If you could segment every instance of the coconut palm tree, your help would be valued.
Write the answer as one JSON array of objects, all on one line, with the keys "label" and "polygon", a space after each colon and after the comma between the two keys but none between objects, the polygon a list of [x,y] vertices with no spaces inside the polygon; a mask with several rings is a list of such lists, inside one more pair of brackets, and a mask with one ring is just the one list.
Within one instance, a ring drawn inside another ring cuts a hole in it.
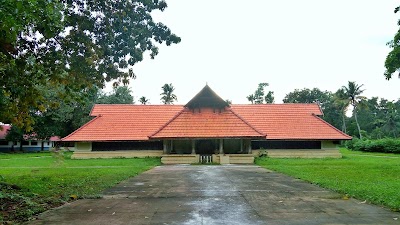
[{"label": "coconut palm tree", "polygon": [[341,88],[335,93],[333,99],[334,99],[334,103],[337,107],[337,108],[341,110],[342,118],[342,131],[345,133],[347,133],[346,124],[346,113],[348,106],[348,102],[343,89]]},{"label": "coconut palm tree", "polygon": [[167,104],[173,104],[174,101],[177,101],[177,97],[173,92],[175,89],[172,84],[164,84],[162,87],[163,92],[159,95],[163,96],[161,98],[162,103]]},{"label": "coconut palm tree", "polygon": [[142,105],[146,105],[150,103],[149,101],[151,101],[149,99],[144,96],[143,95],[140,99],[139,97],[139,101]]},{"label": "coconut palm tree", "polygon": [[250,94],[252,95],[247,96],[247,100],[251,102],[251,104],[254,104],[255,98],[254,94]]},{"label": "coconut palm tree", "polygon": [[360,139],[362,139],[362,136],[360,127],[357,116],[357,112],[358,106],[367,98],[363,96],[360,95],[366,90],[362,89],[363,85],[359,85],[354,82],[349,81],[347,86],[342,86],[342,91],[340,91],[342,96],[340,96],[345,104],[346,110],[347,108],[350,104],[353,108],[353,113],[357,126],[359,134]]}]

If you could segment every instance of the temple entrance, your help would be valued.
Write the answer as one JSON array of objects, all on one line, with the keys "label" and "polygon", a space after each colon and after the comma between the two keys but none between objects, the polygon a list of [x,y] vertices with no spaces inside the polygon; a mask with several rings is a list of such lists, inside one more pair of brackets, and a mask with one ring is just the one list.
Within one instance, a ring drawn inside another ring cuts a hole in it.
[{"label": "temple entrance", "polygon": [[216,140],[209,139],[206,139],[202,140],[197,140],[196,143],[196,154],[206,155],[210,155],[214,154],[215,150],[218,149],[217,142]]}]

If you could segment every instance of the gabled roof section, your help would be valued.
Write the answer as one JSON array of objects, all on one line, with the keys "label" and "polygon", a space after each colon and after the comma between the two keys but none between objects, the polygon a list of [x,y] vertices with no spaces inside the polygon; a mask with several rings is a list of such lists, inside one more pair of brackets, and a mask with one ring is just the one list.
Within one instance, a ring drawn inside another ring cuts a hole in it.
[{"label": "gabled roof section", "polygon": [[297,104],[271,104],[249,105],[232,105],[232,109],[240,115],[254,127],[267,135],[267,140],[348,140],[352,138],[318,117],[322,115],[322,112],[317,104]]},{"label": "gabled roof section", "polygon": [[97,117],[95,118],[75,131],[73,133],[62,139],[62,141],[118,141],[141,140],[148,140],[148,136],[162,126],[183,109],[183,105],[152,105],[108,104],[96,104],[93,108],[91,114]]},{"label": "gabled roof section", "polygon": [[229,107],[229,104],[215,93],[207,84],[199,93],[188,102],[185,106],[186,107],[190,109],[197,108],[203,108],[207,107],[214,108],[222,108]]},{"label": "gabled roof section", "polygon": [[184,109],[176,116],[148,138],[152,139],[179,138],[245,138],[264,139],[266,135],[256,129],[241,117],[228,108],[220,112],[216,111],[211,108],[202,108],[200,112],[192,111],[189,109]]}]

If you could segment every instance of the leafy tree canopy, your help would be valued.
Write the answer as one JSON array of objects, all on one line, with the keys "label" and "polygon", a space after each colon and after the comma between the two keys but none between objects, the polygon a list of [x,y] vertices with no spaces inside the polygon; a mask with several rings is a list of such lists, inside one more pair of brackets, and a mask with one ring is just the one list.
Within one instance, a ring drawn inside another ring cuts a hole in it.
[{"label": "leafy tree canopy", "polygon": [[143,95],[140,99],[139,97],[139,101],[142,105],[146,105],[150,103],[150,100],[144,96]]},{"label": "leafy tree canopy", "polygon": [[299,90],[300,89],[295,89],[294,91],[289,93],[284,97],[283,102],[286,103],[317,103],[322,104],[326,102],[330,97],[331,93],[327,91],[321,91],[320,89],[316,88],[311,89],[306,88]]},{"label": "leafy tree canopy", "polygon": [[129,87],[125,86],[118,86],[113,88],[113,91],[109,94],[100,94],[100,95],[96,101],[96,103],[103,104],[135,104],[134,99],[132,95],[132,91]]},{"label": "leafy tree canopy", "polygon": [[264,99],[267,103],[271,103],[274,101],[273,92],[270,91],[266,96],[265,93],[264,88],[270,84],[266,83],[259,83],[257,88],[253,95],[252,93],[246,97],[252,104],[262,104],[264,103]]},{"label": "leafy tree canopy", "polygon": [[180,42],[180,38],[172,33],[164,24],[154,22],[150,13],[155,10],[164,10],[168,5],[163,1],[156,0],[142,1],[103,1],[69,0],[52,1],[44,0],[0,0],[0,121],[12,124],[30,130],[34,122],[33,115],[38,112],[44,112],[54,103],[47,100],[42,90],[62,85],[62,89],[55,89],[58,101],[70,100],[74,101],[81,96],[80,92],[96,87],[102,87],[106,81],[112,81],[126,83],[136,76],[129,67],[143,60],[143,54],[148,51],[153,59],[158,53],[158,44],[164,43],[168,45]]},{"label": "leafy tree canopy", "polygon": [[165,84],[161,87],[162,89],[162,93],[159,95],[163,96],[161,98],[162,103],[165,104],[173,104],[174,101],[177,101],[177,96],[173,93],[175,89],[172,84]]},{"label": "leafy tree canopy", "polygon": [[[392,78],[393,73],[400,70],[400,28],[391,41],[386,44],[392,49],[388,54],[385,61],[385,66],[386,70],[384,74],[385,78],[389,80],[390,79]],[[400,10],[400,6],[395,8],[394,13],[396,13]],[[400,25],[400,19],[397,24]],[[399,76],[400,78],[400,74],[399,72]]]}]

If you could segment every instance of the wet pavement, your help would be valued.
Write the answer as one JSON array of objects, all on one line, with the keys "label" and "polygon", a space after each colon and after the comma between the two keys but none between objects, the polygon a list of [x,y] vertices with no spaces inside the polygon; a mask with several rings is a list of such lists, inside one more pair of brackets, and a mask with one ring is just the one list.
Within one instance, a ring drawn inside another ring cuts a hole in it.
[{"label": "wet pavement", "polygon": [[29,224],[197,224],[272,224],[331,224],[400,224],[400,213],[394,213],[387,209],[367,204],[354,199],[343,200],[341,195],[318,187],[303,181],[296,179],[252,165],[246,166],[233,165],[219,166],[205,166],[178,165],[174,166],[160,166],[125,181],[106,191],[102,199],[91,199],[79,200],[50,211],[40,214],[39,219]]}]

